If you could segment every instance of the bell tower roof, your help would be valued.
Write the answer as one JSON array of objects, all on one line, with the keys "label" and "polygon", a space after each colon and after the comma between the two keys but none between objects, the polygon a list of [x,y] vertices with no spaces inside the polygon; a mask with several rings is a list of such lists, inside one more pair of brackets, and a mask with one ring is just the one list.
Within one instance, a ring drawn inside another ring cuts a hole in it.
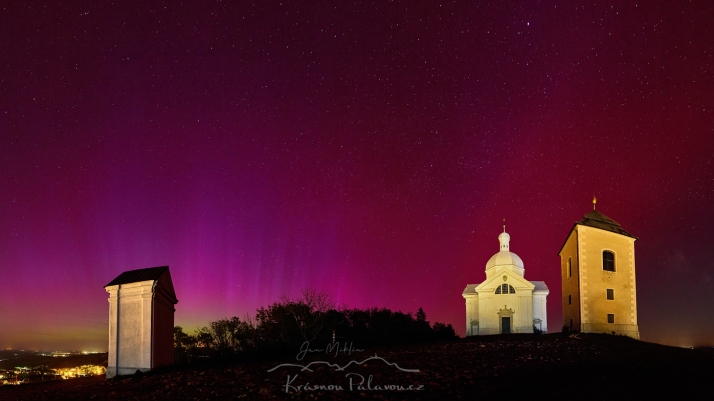
[{"label": "bell tower roof", "polygon": [[597,228],[619,234],[634,238],[635,237],[622,228],[620,224],[594,209],[585,215],[582,220],[576,223],[582,225]]}]

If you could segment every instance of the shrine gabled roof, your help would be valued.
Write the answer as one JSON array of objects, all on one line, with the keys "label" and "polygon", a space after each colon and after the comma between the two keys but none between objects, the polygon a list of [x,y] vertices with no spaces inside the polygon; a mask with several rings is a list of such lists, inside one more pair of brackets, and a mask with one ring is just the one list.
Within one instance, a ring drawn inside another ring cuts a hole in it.
[{"label": "shrine gabled roof", "polygon": [[169,266],[159,266],[161,267],[156,267],[133,270],[123,272],[108,284],[104,287],[109,286],[152,280],[157,280],[168,270]]}]

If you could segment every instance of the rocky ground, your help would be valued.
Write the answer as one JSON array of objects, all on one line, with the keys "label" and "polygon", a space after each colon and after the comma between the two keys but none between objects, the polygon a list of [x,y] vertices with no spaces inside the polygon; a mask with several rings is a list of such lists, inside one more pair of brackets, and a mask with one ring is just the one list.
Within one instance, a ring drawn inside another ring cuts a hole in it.
[{"label": "rocky ground", "polygon": [[[714,353],[710,350],[689,350],[636,341],[628,338],[605,335],[578,335],[551,334],[494,336],[435,343],[369,349],[327,354],[316,351],[297,361],[298,355],[264,361],[168,369],[109,380],[99,377],[29,385],[0,387],[0,400],[84,400],[88,399],[145,400],[207,400],[218,399],[263,400],[319,400],[370,399],[391,400],[510,399],[523,396],[536,399],[584,399],[589,400],[618,399],[711,399],[714,395]],[[312,350],[322,349],[318,344],[310,344]]]}]

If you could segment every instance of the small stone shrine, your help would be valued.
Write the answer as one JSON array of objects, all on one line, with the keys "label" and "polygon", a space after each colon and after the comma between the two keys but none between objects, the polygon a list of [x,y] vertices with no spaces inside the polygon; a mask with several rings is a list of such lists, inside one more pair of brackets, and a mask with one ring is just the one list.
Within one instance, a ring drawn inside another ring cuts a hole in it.
[{"label": "small stone shrine", "polygon": [[175,294],[168,266],[163,266],[123,272],[103,288],[109,293],[109,335],[108,364],[105,377],[109,378],[119,375],[125,375],[173,364],[174,358],[174,346],[173,337],[175,305],[178,301]]}]

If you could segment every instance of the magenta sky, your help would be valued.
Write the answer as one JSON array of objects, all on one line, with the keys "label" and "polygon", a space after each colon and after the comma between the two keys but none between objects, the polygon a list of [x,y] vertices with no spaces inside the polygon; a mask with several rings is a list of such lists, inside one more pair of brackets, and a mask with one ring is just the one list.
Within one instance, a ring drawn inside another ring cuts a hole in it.
[{"label": "magenta sky", "polygon": [[544,280],[551,289],[548,312],[551,332],[561,329],[559,249],[573,223],[590,210],[592,194],[598,196],[598,209],[635,235],[640,332],[644,340],[680,345],[714,344],[714,195],[714,6],[708,2],[664,6],[617,2],[580,5],[548,1],[489,5],[484,2],[258,2],[254,5],[201,1],[179,5],[172,1],[35,6],[4,4],[0,9],[0,320],[0,347],[106,349],[108,304],[103,286],[125,270],[169,264],[178,296],[176,323],[190,329],[222,317],[242,316],[308,286],[329,291],[338,303],[352,308],[380,307],[413,312],[423,306],[429,320],[451,323],[462,336],[464,331],[463,287],[483,280],[485,263],[498,249],[497,236],[506,217],[512,250],[524,260],[528,280]]}]

